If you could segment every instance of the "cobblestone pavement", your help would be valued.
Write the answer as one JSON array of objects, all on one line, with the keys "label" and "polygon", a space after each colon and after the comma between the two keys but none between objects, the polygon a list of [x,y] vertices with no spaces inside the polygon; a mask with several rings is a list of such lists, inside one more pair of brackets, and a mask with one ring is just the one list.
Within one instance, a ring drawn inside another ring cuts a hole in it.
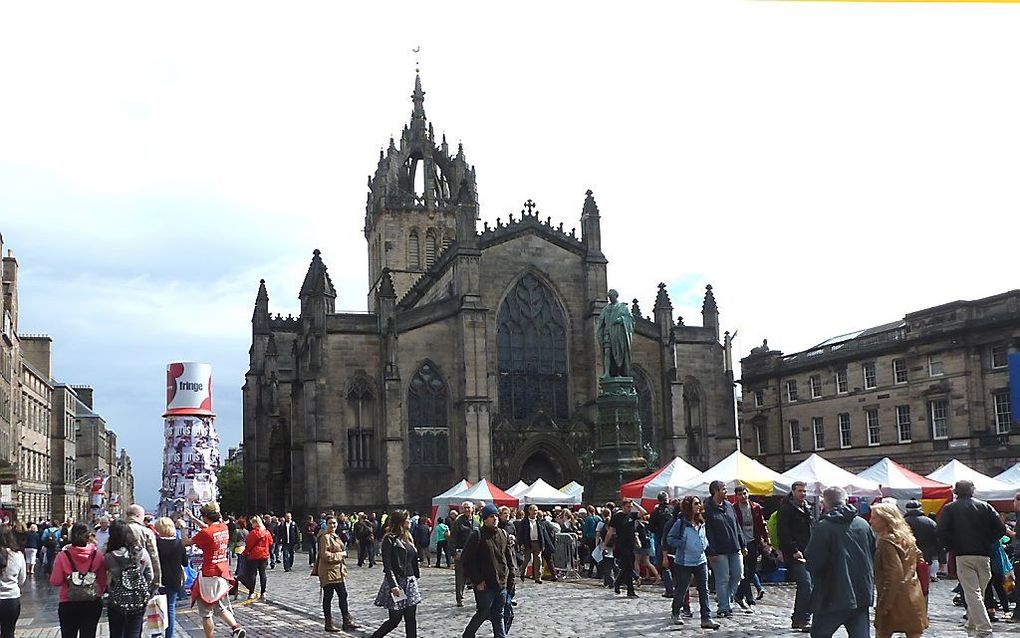
[{"label": "cobblestone pavement", "polygon": [[[518,584],[518,601],[512,635],[580,638],[686,634],[700,636],[754,638],[803,635],[789,629],[789,616],[793,601],[793,587],[784,585],[767,585],[765,598],[757,605],[755,615],[740,615],[721,621],[723,627],[717,631],[702,630],[692,623],[677,628],[669,624],[669,601],[661,597],[661,588],[646,585],[639,590],[639,599],[619,598],[593,580],[586,580],[535,585],[529,581]],[[299,555],[294,571],[285,574],[280,568],[270,571],[267,600],[235,604],[235,613],[252,638],[303,636],[324,636],[318,580],[308,576],[307,558]],[[424,600],[418,611],[419,635],[423,638],[459,638],[474,609],[469,591],[463,608],[454,607],[453,569],[423,568],[421,583]],[[351,565],[348,583],[351,611],[364,630],[338,635],[365,638],[386,618],[386,611],[371,605],[381,582],[381,568],[359,568]],[[963,609],[952,605],[952,581],[932,585],[931,627],[925,635],[952,638],[967,636],[963,629]],[[18,638],[49,638],[58,636],[53,620],[49,627],[41,627],[39,617],[19,621]],[[178,610],[179,638],[203,636],[195,610],[182,605]],[[1020,637],[1020,624],[996,623],[995,634]],[[490,626],[483,625],[478,638],[492,635]],[[230,636],[226,628],[218,624],[216,636]],[[389,636],[405,637],[401,626]]]}]

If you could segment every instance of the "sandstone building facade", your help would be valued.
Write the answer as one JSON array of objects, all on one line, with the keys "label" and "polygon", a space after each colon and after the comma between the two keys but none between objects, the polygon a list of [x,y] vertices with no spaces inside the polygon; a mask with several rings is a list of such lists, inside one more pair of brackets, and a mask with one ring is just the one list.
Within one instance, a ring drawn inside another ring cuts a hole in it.
[{"label": "sandstone building facade", "polygon": [[[369,179],[364,231],[367,245],[369,289],[367,313],[337,313],[335,290],[322,254],[316,249],[299,292],[300,316],[271,316],[265,280],[258,289],[252,321],[250,364],[244,387],[243,461],[249,511],[316,511],[329,507],[425,506],[431,497],[460,479],[488,478],[501,486],[541,477],[553,484],[589,480],[594,446],[593,409],[601,363],[594,327],[610,283],[597,203],[590,190],[582,202],[579,233],[542,215],[529,199],[520,213],[480,226],[475,174],[461,146],[454,151],[426,119],[420,78],[416,78],[411,119],[398,140],[391,139]],[[719,313],[711,287],[706,291],[701,327],[676,323],[666,287],[660,284],[651,317],[643,315],[635,302],[634,366],[642,423],[642,445],[649,464],[680,454],[703,468],[734,449],[736,444],[733,381],[726,338],[720,342]]]},{"label": "sandstone building facade", "polygon": [[830,339],[808,350],[786,355],[763,344],[740,362],[743,391],[740,411],[743,450],[781,472],[816,451],[850,471],[861,471],[886,455],[923,475],[954,458],[992,476],[1012,466],[1020,455],[1020,428],[1012,421],[1018,407],[1011,405],[1007,356],[1020,348],[1020,289],[973,301],[958,301],[908,314],[898,321]]},{"label": "sandstone building facade", "polygon": [[[101,472],[111,477],[106,493],[133,497],[133,479],[129,457],[122,449],[119,458],[113,449],[114,464],[93,464],[78,444],[81,417],[86,412],[100,419],[91,409],[92,389],[86,386],[69,386],[53,379],[52,360],[52,340],[49,336],[28,334],[18,328],[18,261],[9,249],[2,262],[2,331],[0,335],[0,509],[4,520],[36,521],[41,519],[66,520],[88,520],[91,514],[89,489],[92,477]],[[0,235],[0,253],[3,253],[3,239]]]}]

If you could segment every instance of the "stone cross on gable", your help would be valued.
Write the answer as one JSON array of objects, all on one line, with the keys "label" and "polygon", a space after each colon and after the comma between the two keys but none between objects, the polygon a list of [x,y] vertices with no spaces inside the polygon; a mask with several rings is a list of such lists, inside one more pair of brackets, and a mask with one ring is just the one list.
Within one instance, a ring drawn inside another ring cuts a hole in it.
[{"label": "stone cross on gable", "polygon": [[531,215],[533,214],[533,210],[536,206],[535,202],[529,198],[524,204],[524,209],[521,210],[523,214],[525,209],[528,210],[526,214]]}]

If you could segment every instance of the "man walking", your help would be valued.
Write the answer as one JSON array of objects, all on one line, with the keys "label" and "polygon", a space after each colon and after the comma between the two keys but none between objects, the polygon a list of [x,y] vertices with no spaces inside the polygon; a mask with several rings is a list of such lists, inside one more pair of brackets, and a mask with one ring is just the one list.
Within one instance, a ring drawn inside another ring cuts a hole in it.
[{"label": "man walking", "polygon": [[966,629],[969,636],[983,637],[992,635],[992,626],[983,598],[983,593],[991,578],[990,560],[991,550],[997,546],[998,540],[1005,532],[1005,527],[994,508],[983,501],[974,498],[974,485],[972,481],[962,480],[955,483],[954,490],[957,499],[943,508],[937,524],[937,535],[942,544],[955,555],[957,576],[966,601],[967,617]]},{"label": "man walking", "polygon": [[227,550],[230,534],[225,524],[222,523],[219,507],[216,502],[209,502],[200,508],[201,520],[196,519],[187,508],[184,513],[202,529],[191,538],[182,540],[184,547],[194,545],[202,550],[203,556],[201,571],[196,583],[197,593],[193,593],[206,638],[213,638],[215,627],[214,616],[218,616],[231,630],[231,638],[245,638],[246,632],[237,622],[233,614],[228,597],[229,590],[236,581],[230,570],[227,558]]},{"label": "man walking", "polygon": [[875,537],[868,523],[858,516],[855,508],[847,505],[846,491],[839,487],[829,487],[822,494],[827,513],[814,529],[809,542],[803,553],[813,584],[811,606],[814,616],[810,631],[811,638],[830,638],[841,625],[846,628],[848,638],[870,638],[869,608],[873,603],[873,558],[876,546]]},{"label": "man walking", "polygon": [[463,549],[469,536],[476,526],[473,516],[473,504],[466,500],[462,505],[461,513],[453,522],[451,526],[451,533],[454,550],[455,584],[456,605],[463,608],[463,598],[466,580],[462,564],[460,560]]},{"label": "man walking", "polygon": [[752,585],[755,581],[758,558],[768,545],[769,541],[761,505],[750,500],[749,490],[743,485],[736,485],[735,490],[737,501],[734,510],[738,524],[746,544],[746,550],[743,561],[743,577],[736,591],[737,602],[741,609],[747,609],[746,604],[755,604],[754,599],[751,594]]},{"label": "man walking", "polygon": [[[540,519],[537,506],[533,504],[528,506],[526,518],[517,522],[517,529],[516,538],[523,551],[524,558],[521,565],[521,579],[526,578],[527,565],[532,564],[532,576],[534,583],[542,584],[543,564],[543,557],[553,546],[554,541],[550,535],[550,531],[544,520]],[[551,573],[555,573],[553,565],[549,565]]]},{"label": "man walking", "polygon": [[487,619],[491,621],[494,638],[506,638],[509,629],[508,622],[511,613],[508,598],[508,588],[512,588],[514,579],[512,548],[509,535],[499,527],[499,512],[493,504],[487,504],[481,510],[482,526],[470,533],[463,549],[460,560],[464,572],[473,585],[476,606],[476,610],[463,633],[463,638],[474,638],[478,629]]},{"label": "man walking", "polygon": [[270,552],[270,569],[275,569],[275,564],[280,561],[280,520],[275,516],[270,516],[267,529],[273,537],[273,541]]},{"label": "man walking", "polygon": [[156,587],[161,586],[161,571],[159,563],[159,557],[155,534],[152,530],[142,522],[145,517],[144,507],[138,504],[132,504],[127,509],[127,521],[138,542],[138,545],[148,552],[153,569],[153,577],[152,584]]},{"label": "man walking", "polygon": [[603,553],[612,544],[616,563],[619,568],[620,572],[613,584],[615,593],[621,594],[621,585],[625,584],[627,588],[627,596],[631,598],[637,597],[634,587],[635,543],[636,539],[635,530],[636,520],[645,513],[642,507],[628,498],[622,500],[620,510],[612,515],[606,536],[601,545]]},{"label": "man walking", "polygon": [[672,599],[673,595],[673,587],[671,569],[662,569],[662,557],[666,554],[665,537],[667,531],[666,524],[672,522],[674,509],[669,502],[669,494],[665,491],[661,491],[657,496],[657,503],[649,518],[649,529],[654,534],[656,542],[656,554],[652,559],[653,564],[659,569],[665,589],[664,597]]},{"label": "man walking", "polygon": [[[705,528],[709,546],[706,552],[715,577],[715,585],[718,604],[717,617],[732,617],[731,600],[741,582],[743,559],[747,552],[745,540],[738,524],[733,507],[726,499],[727,488],[723,481],[715,480],[709,484],[710,499],[705,505]],[[744,613],[753,613],[748,607]]]},{"label": "man walking", "polygon": [[294,559],[295,547],[298,541],[298,529],[296,524],[292,519],[292,514],[288,512],[284,514],[284,519],[280,524],[280,542],[282,549],[284,572],[290,572],[293,566]]},{"label": "man walking", "polygon": [[[922,510],[921,505],[917,500],[911,500],[906,505],[905,520],[915,538],[917,546],[923,555],[926,563],[930,566],[936,562],[940,550],[935,521],[925,515]],[[933,581],[938,579],[934,576],[937,570],[930,570],[929,579]]]},{"label": "man walking", "polygon": [[778,542],[788,574],[796,584],[795,600],[791,619],[793,628],[809,632],[811,618],[810,603],[812,588],[812,577],[807,568],[804,552],[810,540],[812,531],[812,516],[806,500],[806,484],[801,481],[795,481],[792,485],[791,493],[783,502],[778,511],[776,518]]}]

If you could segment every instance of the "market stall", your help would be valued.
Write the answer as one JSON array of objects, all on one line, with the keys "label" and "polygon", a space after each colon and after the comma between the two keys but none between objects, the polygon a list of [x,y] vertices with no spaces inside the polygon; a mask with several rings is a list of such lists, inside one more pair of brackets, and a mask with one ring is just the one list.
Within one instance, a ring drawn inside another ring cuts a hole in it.
[{"label": "market stall", "polygon": [[931,479],[915,473],[887,457],[885,457],[857,475],[877,482],[881,487],[883,496],[895,498],[899,501],[919,500],[925,513],[938,512],[944,504],[952,499],[952,487],[942,482]]},{"label": "market stall", "polygon": [[731,495],[736,485],[741,484],[747,487],[750,494],[756,496],[768,496],[789,493],[789,481],[780,474],[738,451],[737,450],[715,465],[688,482],[677,487],[673,492],[678,496],[690,494],[706,498],[709,492],[708,487],[713,480],[720,480],[724,482]]},{"label": "market stall", "polygon": [[809,497],[820,497],[826,488],[835,486],[843,488],[850,497],[876,497],[881,496],[881,488],[878,482],[852,474],[820,456],[813,453],[808,458],[782,474],[787,481],[786,485],[790,485],[795,481],[804,481]]}]

